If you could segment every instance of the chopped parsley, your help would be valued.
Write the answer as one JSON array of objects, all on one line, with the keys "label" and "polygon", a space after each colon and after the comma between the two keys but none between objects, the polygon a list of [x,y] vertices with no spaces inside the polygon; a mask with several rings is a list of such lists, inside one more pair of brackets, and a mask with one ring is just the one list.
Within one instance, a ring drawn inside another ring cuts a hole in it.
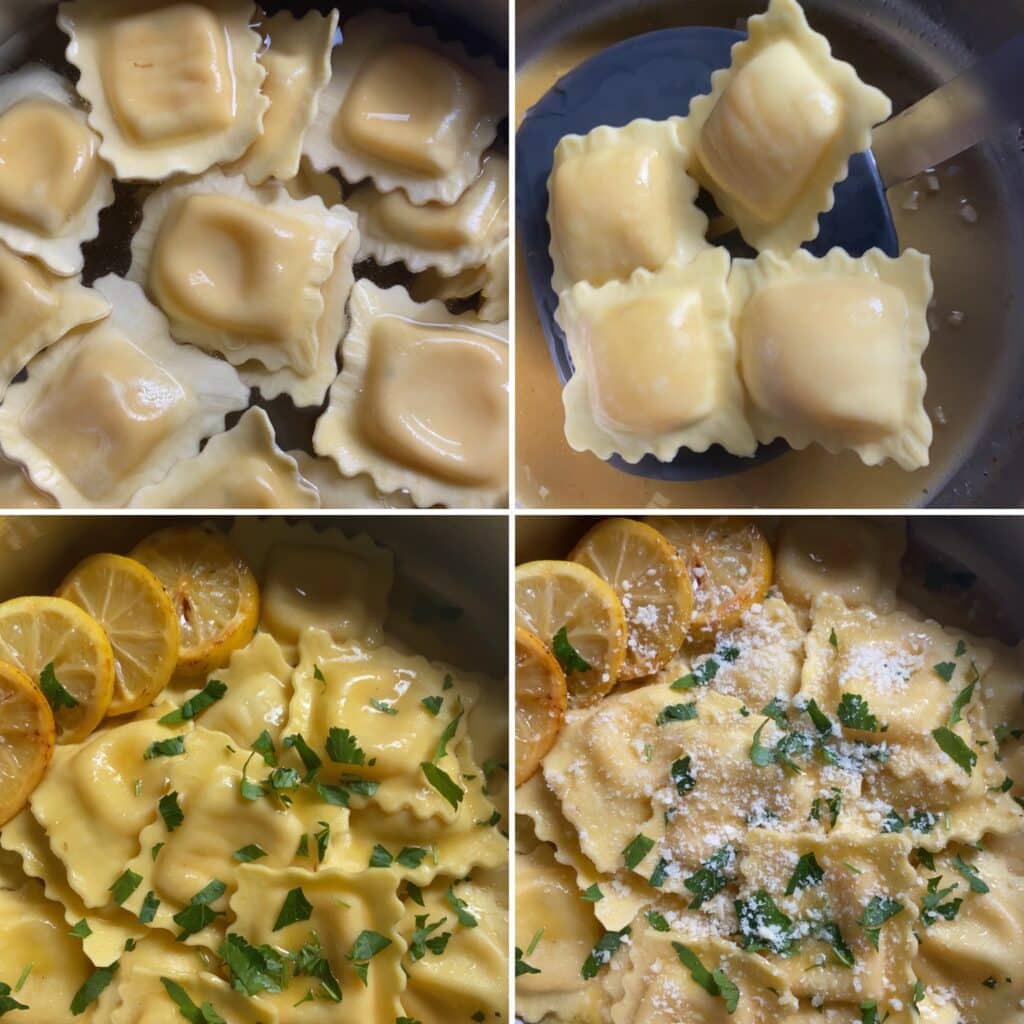
[{"label": "chopped parsley", "polygon": [[823,735],[831,734],[833,729],[833,724],[826,714],[819,707],[815,699],[811,698],[808,702],[805,709],[819,733]]},{"label": "chopped parsley", "polygon": [[829,642],[832,647],[838,651],[839,644],[837,635],[835,629],[831,627],[829,638]]},{"label": "chopped parsley", "polygon": [[942,889],[938,888],[942,880],[941,876],[935,876],[928,879],[927,886],[927,891],[922,898],[921,903],[920,920],[923,927],[927,928],[941,918],[947,921],[954,920],[963,901],[961,897],[947,901],[947,897],[959,887],[958,882]]},{"label": "chopped parsley", "polygon": [[670,705],[663,708],[656,718],[656,725],[660,726],[670,722],[695,720],[697,717],[697,705],[694,703]]},{"label": "chopped parsley", "polygon": [[541,974],[540,969],[536,968],[529,964],[523,959],[524,955],[522,950],[518,945],[515,949],[515,975],[517,978],[523,975],[534,974]]},{"label": "chopped parsley", "polygon": [[449,775],[435,764],[431,762],[422,762],[420,766],[423,773],[429,784],[457,811],[465,795],[465,791],[453,781]]},{"label": "chopped parsley", "polygon": [[321,826],[320,830],[316,832],[314,836],[317,846],[319,863],[322,863],[326,857],[331,837],[331,828],[328,822],[318,821],[317,824]]},{"label": "chopped parsley", "polygon": [[645,858],[653,848],[655,844],[654,840],[642,834],[637,834],[622,852],[626,866],[631,869],[635,869]]},{"label": "chopped parsley", "polygon": [[144,760],[150,760],[160,757],[171,757],[183,755],[185,751],[185,740],[182,735],[164,740],[151,743],[144,755]]},{"label": "chopped parsley", "polygon": [[861,1020],[861,1024],[884,1024],[889,1016],[888,1012],[879,1019],[877,1008],[877,1001],[873,1000],[868,1000],[860,1004]]},{"label": "chopped parsley", "polygon": [[393,716],[398,715],[398,710],[392,702],[382,700],[374,698],[369,701],[369,706],[375,710],[381,713]]},{"label": "chopped parsley", "polygon": [[0,981],[0,1017],[11,1011],[30,1009],[27,1005],[19,1002],[11,995],[12,990],[10,985]]},{"label": "chopped parsley", "polygon": [[250,844],[235,851],[233,855],[233,859],[242,863],[247,863],[255,861],[267,856],[267,852],[256,844]]},{"label": "chopped parsley", "polygon": [[953,662],[941,662],[933,666],[935,673],[945,682],[949,683],[952,679],[956,669],[956,664]]},{"label": "chopped parsley", "polygon": [[991,891],[988,886],[984,881],[974,866],[966,862],[957,854],[953,860],[953,865],[957,872],[967,881],[972,892],[980,894],[985,894]]},{"label": "chopped parsley", "polygon": [[656,911],[652,910],[645,913],[645,918],[652,929],[658,932],[664,933],[670,931],[670,926],[664,916]]},{"label": "chopped parsley", "polygon": [[154,891],[148,891],[144,899],[139,912],[138,917],[139,922],[143,924],[148,924],[152,922],[160,905],[160,901],[155,895]]},{"label": "chopped parsley", "polygon": [[250,749],[261,756],[267,766],[274,767],[278,766],[278,761],[275,747],[272,739],[268,731],[264,729],[252,745]]},{"label": "chopped parsley", "polygon": [[717,675],[720,665],[713,657],[709,657],[706,661],[690,673],[675,680],[669,687],[674,690],[685,690],[705,686]]},{"label": "chopped parsley", "polygon": [[179,1009],[181,1016],[193,1024],[226,1024],[223,1017],[219,1015],[210,1002],[204,1002],[201,1006],[197,1006],[182,986],[169,978],[161,977],[161,981],[169,997]]},{"label": "chopped parsley", "polygon": [[687,755],[672,764],[670,771],[671,779],[680,795],[684,795],[695,787],[696,781],[691,771],[691,757]]},{"label": "chopped parsley", "polygon": [[295,856],[298,857],[309,857],[309,849],[308,834],[303,833],[297,845]]},{"label": "chopped parsley", "polygon": [[227,691],[227,685],[217,679],[211,679],[201,691],[184,702],[181,707],[165,715],[159,719],[159,724],[171,726],[178,725],[198,717],[203,712],[223,698]]},{"label": "chopped parsley", "polygon": [[669,864],[667,859],[659,859],[649,879],[648,884],[653,888],[662,888],[667,877],[667,871]]},{"label": "chopped parsley", "polygon": [[314,780],[322,765],[322,760],[308,744],[301,734],[297,733],[288,736],[282,741],[285,748],[294,749],[298,754],[307,773],[303,781],[308,783]]},{"label": "chopped parsley", "polygon": [[301,886],[288,891],[272,930],[276,932],[293,924],[309,920],[313,910],[312,906],[306,898]]},{"label": "chopped parsley", "polygon": [[816,937],[830,945],[837,960],[842,967],[852,968],[855,962],[855,957],[845,940],[838,925],[835,921],[827,921],[822,924],[817,932]]},{"label": "chopped parsley", "polygon": [[728,873],[735,862],[735,849],[727,843],[716,851],[695,873],[684,880],[683,884],[694,896],[689,905],[689,909],[698,909],[725,887],[729,880]]},{"label": "chopped parsley", "polygon": [[376,844],[371,853],[368,866],[371,868],[385,868],[390,867],[394,859],[388,850],[380,844]]},{"label": "chopped parsley", "polygon": [[753,952],[769,951],[784,956],[791,956],[798,948],[792,920],[778,908],[770,894],[763,890],[757,890],[749,898],[736,900],[734,904],[738,919],[742,946],[747,950]]},{"label": "chopped parsley", "polygon": [[813,852],[809,852],[800,857],[786,887],[785,895],[789,896],[800,890],[818,885],[824,877],[824,871],[817,861]]},{"label": "chopped parsley", "polygon": [[941,750],[969,775],[973,774],[973,769],[977,761],[977,755],[960,736],[947,727],[943,726],[932,731],[932,736]]},{"label": "chopped parsley", "polygon": [[112,894],[113,901],[120,906],[137,890],[142,881],[142,876],[130,870],[126,870],[109,889]]},{"label": "chopped parsley", "polygon": [[899,914],[904,909],[902,904],[887,896],[873,896],[866,905],[861,917],[857,923],[863,927],[874,948],[878,950],[879,933],[882,926],[888,921]]},{"label": "chopped parsley", "polygon": [[581,968],[581,975],[584,980],[589,980],[596,977],[601,968],[609,963],[619,949],[623,941],[631,933],[631,928],[627,926],[621,930],[606,932],[597,942]]},{"label": "chopped parsley", "polygon": [[761,713],[771,719],[781,729],[787,729],[789,725],[788,711],[786,702],[779,697],[775,697],[763,708],[761,709]]},{"label": "chopped parsley", "polygon": [[93,1003],[97,1000],[113,979],[119,967],[119,960],[108,966],[96,969],[77,991],[70,1005],[71,1012],[75,1016],[81,1015]]},{"label": "chopped parsley", "polygon": [[448,932],[434,935],[448,920],[443,917],[433,923],[429,923],[427,914],[415,916],[415,928],[409,940],[409,955],[414,962],[421,960],[430,952],[437,956],[443,955],[451,938],[452,933]]},{"label": "chopped parsley", "polygon": [[330,963],[324,954],[319,938],[314,931],[298,951],[290,957],[296,977],[306,976],[317,979],[320,983],[325,997],[333,1002],[342,1002],[342,993],[340,985],[332,970]]},{"label": "chopped parsley", "polygon": [[719,969],[708,971],[694,952],[686,946],[673,941],[673,946],[681,963],[689,970],[694,981],[712,996],[720,997],[724,1000],[728,1015],[734,1013],[738,1005],[739,991],[736,985]]},{"label": "chopped parsley", "polygon": [[583,658],[569,640],[567,626],[563,625],[555,634],[552,640],[552,651],[566,675],[576,672],[585,672],[590,670],[592,666]]},{"label": "chopped parsley", "polygon": [[868,704],[861,695],[850,693],[843,693],[837,712],[840,722],[848,728],[864,731],[875,732],[879,730],[879,724],[877,719],[870,711]]},{"label": "chopped parsley", "polygon": [[976,679],[971,682],[959,692],[954,701],[947,724],[950,728],[962,720],[962,713],[967,704],[971,701],[977,683]]},{"label": "chopped parsley", "polygon": [[815,797],[811,807],[810,820],[822,822],[823,807],[827,809],[830,829],[835,827],[842,807],[842,791],[838,788],[832,787],[830,797],[826,800],[821,797]]},{"label": "chopped parsley", "polygon": [[356,939],[350,952],[346,957],[350,961],[365,986],[367,985],[368,969],[370,960],[392,944],[392,940],[381,934],[370,930],[363,930]]},{"label": "chopped parsley", "polygon": [[282,954],[268,945],[252,946],[241,935],[229,933],[217,951],[227,965],[233,978],[232,984],[236,991],[252,996],[264,991],[281,992],[287,983],[287,965]]},{"label": "chopped parsley", "polygon": [[71,936],[84,939],[90,937],[93,933],[86,919],[82,919],[68,932]]},{"label": "chopped parsley", "polygon": [[358,766],[366,764],[366,756],[355,737],[347,728],[331,727],[326,742],[326,749],[328,756],[332,762]]},{"label": "chopped parsley", "polygon": [[432,716],[436,717],[440,711],[444,700],[443,696],[438,695],[422,699],[420,703]]},{"label": "chopped parsley", "polygon": [[604,896],[600,889],[598,884],[595,883],[590,886],[582,893],[580,898],[585,901],[596,903],[603,899]]},{"label": "chopped parsley", "polygon": [[413,870],[419,867],[429,852],[426,848],[418,847],[404,847],[395,858],[396,863],[402,866]]},{"label": "chopped parsley", "polygon": [[775,755],[771,748],[764,746],[761,742],[761,735],[764,729],[768,724],[769,720],[767,718],[757,729],[754,734],[749,754],[751,760],[754,765],[758,767],[765,767],[775,762]]},{"label": "chopped parsley", "polygon": [[161,798],[158,804],[158,809],[169,834],[184,822],[184,814],[178,802],[178,794],[175,790]]},{"label": "chopped parsley", "polygon": [[455,736],[464,713],[461,709],[458,714],[450,721],[442,733],[434,753],[433,761],[437,762],[443,759],[447,754],[447,748],[449,744]]},{"label": "chopped parsley", "polygon": [[79,701],[66,690],[56,677],[54,663],[50,662],[45,666],[40,674],[39,681],[40,688],[54,712],[58,711],[62,708],[72,709],[79,706]]},{"label": "chopped parsley", "polygon": [[205,930],[218,916],[223,916],[223,912],[213,910],[210,904],[220,899],[226,891],[225,883],[215,879],[193,896],[188,906],[173,916],[173,921],[183,930],[175,937],[179,941]]},{"label": "chopped parsley", "polygon": [[462,926],[470,929],[478,927],[478,922],[476,918],[469,910],[469,905],[455,894],[453,887],[449,886],[445,894],[446,900],[456,914],[458,921]]}]

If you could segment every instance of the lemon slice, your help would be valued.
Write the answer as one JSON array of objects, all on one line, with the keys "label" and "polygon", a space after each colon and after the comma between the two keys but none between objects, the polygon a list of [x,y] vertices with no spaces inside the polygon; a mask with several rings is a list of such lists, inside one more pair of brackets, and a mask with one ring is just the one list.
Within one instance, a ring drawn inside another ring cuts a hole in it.
[{"label": "lemon slice", "polygon": [[595,703],[614,687],[626,655],[626,622],[621,602],[610,585],[591,570],[575,562],[550,560],[526,563],[516,568],[516,624],[532,632],[552,651],[565,672],[570,703],[579,706]]},{"label": "lemon slice", "polygon": [[520,786],[532,777],[557,738],[563,722],[567,703],[567,690],[565,676],[558,662],[538,637],[525,629],[516,628],[516,787]]},{"label": "lemon slice", "polygon": [[179,647],[179,626],[174,606],[157,577],[137,560],[112,554],[98,554],[86,559],[73,569],[58,589],[57,594],[81,607],[100,623],[111,643],[115,660],[114,694],[107,712],[108,716],[124,715],[147,707],[168,685],[177,663]]},{"label": "lemon slice", "polygon": [[21,668],[34,683],[40,686],[53,709],[58,743],[65,744],[81,742],[91,733],[104,717],[112,697],[115,677],[113,650],[101,626],[76,604],[58,597],[21,597],[0,604],[0,659]]},{"label": "lemon slice", "polygon": [[720,632],[736,627],[746,610],[764,598],[772,582],[773,561],[770,546],[758,525],[750,520],[734,517],[650,517],[645,521],[664,534],[675,546],[687,567],[693,587],[695,609],[687,638],[693,646],[709,646]]},{"label": "lemon slice", "polygon": [[588,531],[572,551],[570,558],[593,570],[613,587],[623,606],[627,625],[627,652],[618,679],[627,681],[655,673],[681,648],[689,626],[693,609],[693,594],[687,568],[671,543],[652,526],[626,518],[605,519]]},{"label": "lemon slice", "polygon": [[25,672],[10,663],[0,663],[0,826],[4,825],[21,810],[42,778],[51,759],[55,742],[55,724],[52,711],[45,697]]},{"label": "lemon slice", "polygon": [[245,645],[253,637],[259,618],[259,589],[251,569],[217,529],[207,526],[182,526],[168,528],[149,535],[130,554],[154,573],[169,595],[178,617],[180,636],[177,671],[185,675],[199,675],[225,665],[233,651]]}]

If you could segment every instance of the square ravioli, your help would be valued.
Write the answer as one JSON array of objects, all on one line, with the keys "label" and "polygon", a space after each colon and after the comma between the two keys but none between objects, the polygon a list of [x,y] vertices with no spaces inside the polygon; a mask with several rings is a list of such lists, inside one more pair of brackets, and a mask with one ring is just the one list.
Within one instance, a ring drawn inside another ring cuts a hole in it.
[{"label": "square ravioli", "polygon": [[113,173],[100,155],[100,140],[90,127],[75,90],[61,75],[34,63],[0,79],[0,240],[17,252],[36,257],[61,277],[79,274],[85,265],[81,246],[99,235],[99,212],[114,202]]},{"label": "square ravioli", "polygon": [[271,44],[260,54],[260,61],[266,70],[262,91],[271,103],[263,119],[261,133],[240,161],[230,169],[234,173],[243,173],[250,185],[259,185],[271,178],[286,181],[298,175],[305,135],[317,112],[320,96],[331,76],[331,53],[337,31],[339,15],[335,9],[325,15],[310,9],[299,19],[286,10],[264,19],[259,27]]},{"label": "square ravioli", "polygon": [[585,136],[567,135],[558,142],[548,183],[549,201],[550,252],[554,268],[552,286],[556,294],[583,280],[595,286],[629,278],[636,268],[656,271],[670,261],[686,263],[708,245],[704,237],[708,221],[695,204],[699,187],[687,172],[688,155],[682,117],[659,122],[640,118],[619,129],[600,125]]},{"label": "square ravioli", "polygon": [[260,90],[267,72],[257,59],[262,37],[252,28],[257,8],[248,0],[139,0],[71,0],[60,6],[58,23],[70,39],[66,58],[81,72],[77,89],[91,106],[89,122],[102,138],[100,152],[114,167],[119,179],[157,181],[179,173],[200,174],[216,163],[240,158],[259,135],[270,101]]},{"label": "square ravioli", "polygon": [[499,503],[507,492],[508,388],[507,325],[486,326],[470,314],[452,315],[441,302],[415,303],[401,286],[383,290],[367,281],[359,281],[353,289],[350,304],[351,325],[343,343],[343,371],[331,389],[327,408],[317,422],[314,434],[314,451],[334,460],[343,474],[368,473],[383,492],[406,488],[421,508],[440,503],[465,507],[487,507]]},{"label": "square ravioli", "polygon": [[350,196],[347,205],[359,215],[360,242],[359,259],[373,259],[379,266],[402,262],[413,273],[433,268],[444,276],[452,277],[469,268],[482,266],[495,246],[508,235],[508,161],[501,155],[492,152],[485,155],[479,175],[456,202],[450,205],[431,203],[415,206],[402,189],[382,194],[369,183],[361,184]]},{"label": "square ravioli", "polygon": [[869,466],[891,459],[908,472],[928,465],[933,427],[923,404],[927,380],[921,361],[930,337],[926,314],[933,292],[929,257],[910,249],[894,260],[875,248],[857,259],[836,248],[821,260],[800,249],[788,257],[766,252],[753,261],[736,260],[729,278],[741,373],[748,397],[749,416],[758,440],[765,443],[782,436],[796,450],[817,442],[832,454],[851,449]]},{"label": "square ravioli", "polygon": [[494,140],[498,123],[505,117],[507,90],[506,74],[488,57],[470,57],[458,42],[440,40],[430,28],[412,23],[405,15],[372,10],[349,19],[343,27],[343,41],[333,54],[333,76],[323,95],[315,121],[306,136],[305,153],[319,171],[338,167],[347,181],[354,183],[369,177],[381,193],[403,188],[415,205],[431,201],[453,204],[479,174],[481,156]]},{"label": "square ravioli", "polygon": [[591,451],[605,459],[616,453],[633,464],[649,453],[669,462],[682,446],[700,452],[717,442],[736,455],[752,455],[757,445],[745,413],[730,317],[726,282],[730,258],[723,248],[708,248],[686,265],[670,263],[655,274],[640,268],[625,282],[612,281],[598,289],[583,281],[562,294],[555,318],[565,333],[575,372],[563,391],[566,439],[576,451]]},{"label": "square ravioli", "polygon": [[0,242],[0,400],[4,395],[10,383],[33,357],[77,328],[103,319],[110,314],[110,305],[99,293],[82,286],[79,279],[61,279],[36,263],[18,256]]},{"label": "square ravioli", "polygon": [[766,13],[749,18],[747,39],[733,46],[730,66],[712,74],[711,93],[693,98],[685,126],[693,151],[692,172],[711,193],[721,211],[735,221],[745,240],[756,249],[789,253],[818,235],[818,216],[834,206],[834,185],[847,177],[849,157],[871,147],[871,128],[891,116],[891,102],[881,91],[862,82],[853,67],[832,57],[828,39],[811,29],[797,0],[772,0]]},{"label": "square ravioli", "polygon": [[741,936],[746,948],[764,955],[783,976],[787,988],[800,998],[818,995],[828,1001],[855,1002],[873,999],[883,1008],[898,1008],[915,986],[911,960],[915,949],[917,879],[909,859],[911,840],[901,835],[820,838],[809,835],[790,835],[756,829],[747,836],[745,853],[740,859],[740,896],[737,905]]},{"label": "square ravioli", "polygon": [[329,208],[316,196],[297,201],[277,184],[253,188],[240,176],[229,177],[216,170],[201,178],[167,184],[152,194],[143,206],[143,221],[133,240],[129,279],[141,284],[170,321],[174,337],[222,355],[235,365],[248,364],[243,378],[270,398],[287,391],[299,405],[319,405],[337,371],[337,347],[344,323],[344,307],[353,279],[352,264],[358,244],[357,217],[342,205]]},{"label": "square ravioli", "polygon": [[110,275],[95,282],[94,288],[114,309],[109,319],[37,357],[29,366],[28,380],[11,386],[0,410],[0,445],[8,455],[24,464],[34,483],[69,507],[113,507],[125,505],[142,486],[159,481],[179,459],[197,454],[202,439],[222,429],[226,414],[247,404],[249,393],[232,366],[172,340],[165,317],[147,302],[139,287]]},{"label": "square ravioli", "polygon": [[310,508],[319,506],[318,496],[312,485],[301,476],[296,462],[276,445],[273,423],[262,409],[250,408],[233,428],[211,438],[198,456],[178,463],[160,483],[144,488],[131,501],[132,507],[176,508]]}]

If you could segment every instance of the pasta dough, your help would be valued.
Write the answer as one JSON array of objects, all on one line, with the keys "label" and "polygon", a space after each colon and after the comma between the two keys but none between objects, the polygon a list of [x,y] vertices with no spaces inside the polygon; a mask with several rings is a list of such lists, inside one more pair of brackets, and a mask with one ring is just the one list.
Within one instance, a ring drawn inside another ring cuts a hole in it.
[{"label": "pasta dough", "polygon": [[119,0],[72,0],[61,5],[57,22],[70,39],[66,57],[82,73],[77,88],[90,105],[89,123],[102,138],[100,152],[114,167],[119,179],[157,181],[180,173],[201,174],[214,164],[239,158],[259,136],[270,101],[260,90],[267,72],[257,59],[261,36],[251,28],[256,6],[247,0],[207,0],[202,4],[188,0],[133,0],[127,6]]},{"label": "pasta dough", "polygon": [[711,93],[692,99],[685,125],[694,157],[691,170],[714,197],[721,211],[734,219],[745,240],[756,249],[790,253],[818,235],[817,217],[834,206],[834,186],[847,176],[850,156],[870,148],[871,128],[891,115],[892,104],[880,90],[862,83],[853,67],[832,57],[828,39],[811,29],[797,0],[772,0],[766,13],[749,18],[747,39],[733,47],[730,66],[712,74]]},{"label": "pasta dough", "polygon": [[478,175],[481,155],[493,141],[505,107],[506,75],[488,58],[468,56],[459,43],[441,41],[430,29],[412,24],[404,15],[370,11],[347,20],[343,28],[344,41],[333,54],[333,76],[323,95],[315,121],[306,136],[305,152],[318,171],[338,166],[347,181],[354,183],[370,177],[382,193],[402,188],[415,205],[433,201],[453,204]]},{"label": "pasta dough", "polygon": [[768,252],[753,262],[736,260],[729,280],[741,371],[750,404],[750,421],[760,442],[782,437],[799,450],[815,442],[834,453],[850,448],[869,466],[891,459],[907,471],[927,465],[933,427],[923,405],[927,382],[921,360],[930,339],[926,313],[933,292],[928,257],[910,249],[895,261],[874,249],[858,260],[835,248],[821,261],[802,250],[785,259]]},{"label": "pasta dough", "polygon": [[440,503],[479,508],[499,503],[507,488],[508,354],[505,324],[486,331],[471,315],[453,315],[439,302],[417,304],[399,287],[383,290],[363,280],[354,287],[350,307],[351,324],[343,344],[343,371],[331,389],[327,408],[317,423],[314,435],[314,451],[334,460],[343,474],[368,473],[383,492],[407,488],[417,505],[424,507]]},{"label": "pasta dough", "polygon": [[701,452],[717,442],[734,454],[753,455],[756,445],[744,408],[726,286],[730,258],[724,249],[706,250],[686,265],[668,264],[655,274],[638,268],[626,282],[614,281],[596,289],[584,281],[562,294],[555,317],[566,336],[575,371],[563,392],[566,438],[574,449],[607,458],[614,453],[635,464],[648,453],[669,462],[682,446]]},{"label": "pasta dough", "polygon": [[83,271],[82,245],[99,235],[99,212],[114,202],[113,173],[99,155],[100,142],[89,126],[74,89],[63,77],[40,65],[28,65],[0,79],[0,240],[17,252],[38,258],[57,274],[70,277]]},{"label": "pasta dough", "polygon": [[686,172],[688,152],[682,117],[661,122],[639,119],[619,129],[601,125],[585,136],[566,135],[557,144],[549,184],[550,253],[554,267],[552,287],[559,294],[576,283],[586,282],[596,287],[629,279],[637,267],[655,272],[670,262],[686,264],[708,245],[704,237],[708,218],[695,206],[698,185]]},{"label": "pasta dough", "polygon": [[138,286],[109,275],[94,283],[95,290],[114,307],[110,318],[83,334],[43,353],[30,364],[28,381],[11,386],[0,412],[0,444],[8,455],[24,464],[35,485],[55,495],[66,506],[117,506],[126,504],[142,486],[159,481],[180,458],[196,455],[201,439],[221,429],[226,413],[244,406],[249,396],[233,368],[172,340],[164,316],[147,302]]},{"label": "pasta dough", "polygon": [[135,495],[131,505],[140,507],[259,508],[309,508],[318,506],[317,496],[311,484],[303,478],[294,459],[277,447],[272,422],[262,409],[252,408],[243,415],[235,427],[210,439],[201,453],[194,458],[179,462],[160,483],[143,489]]}]

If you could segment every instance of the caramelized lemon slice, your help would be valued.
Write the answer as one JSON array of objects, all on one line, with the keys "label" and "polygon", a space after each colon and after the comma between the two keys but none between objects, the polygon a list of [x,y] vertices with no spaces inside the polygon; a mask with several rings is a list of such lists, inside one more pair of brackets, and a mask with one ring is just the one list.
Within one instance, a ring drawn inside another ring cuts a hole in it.
[{"label": "caramelized lemon slice", "polygon": [[177,671],[185,675],[203,674],[226,664],[232,652],[246,644],[252,637],[259,619],[259,589],[251,569],[230,545],[221,532],[210,526],[180,526],[161,530],[144,539],[132,552],[132,556],[152,571],[169,595],[178,617],[180,636]]},{"label": "caramelized lemon slice", "polygon": [[10,663],[0,663],[0,826],[4,825],[24,807],[35,788],[41,780],[50,761],[55,743],[55,724],[52,711],[45,697],[25,672]]},{"label": "caramelized lemon slice", "polygon": [[21,597],[0,604],[0,660],[18,666],[41,689],[53,709],[58,743],[66,744],[82,742],[104,718],[112,697],[115,677],[113,650],[101,626],[88,614],[72,602],[56,597]]},{"label": "caramelized lemon slice", "polygon": [[693,594],[686,566],[671,543],[652,526],[627,518],[611,518],[598,523],[577,544],[569,557],[593,570],[613,587],[623,606],[627,625],[627,648],[625,661],[619,673],[620,680],[632,680],[657,672],[680,648],[686,636],[693,610]]},{"label": "caramelized lemon slice", "polygon": [[543,758],[552,747],[562,726],[567,704],[567,690],[565,676],[558,662],[537,636],[522,628],[516,628],[516,787],[520,786],[531,778],[538,769]]},{"label": "caramelized lemon slice", "polygon": [[666,536],[675,546],[689,571],[694,593],[694,613],[688,635],[689,642],[695,646],[710,646],[719,632],[735,627],[747,609],[763,599],[772,581],[773,562],[770,546],[758,525],[750,520],[734,517],[693,517],[649,517],[646,521]]},{"label": "caramelized lemon slice", "polygon": [[112,554],[98,554],[86,559],[73,569],[58,589],[57,594],[81,607],[100,623],[111,643],[115,660],[114,694],[107,712],[108,717],[137,711],[152,703],[168,684],[177,664],[180,639],[178,621],[174,606],[157,577],[137,560]]},{"label": "caramelized lemon slice", "polygon": [[575,562],[548,560],[527,563],[516,568],[516,623],[536,635],[554,654],[566,675],[570,703],[580,706],[594,703],[614,687],[626,655],[626,622],[621,602],[610,585],[591,570]]}]

